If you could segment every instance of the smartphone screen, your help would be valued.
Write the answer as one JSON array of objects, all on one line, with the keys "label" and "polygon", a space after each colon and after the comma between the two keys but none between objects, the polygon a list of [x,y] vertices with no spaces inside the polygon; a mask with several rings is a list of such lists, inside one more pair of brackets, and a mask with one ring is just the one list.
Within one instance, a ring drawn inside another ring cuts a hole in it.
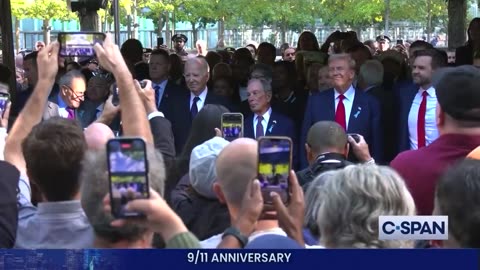
[{"label": "smartphone screen", "polygon": [[289,138],[283,137],[263,137],[258,140],[259,147],[258,150],[258,178],[261,184],[262,193],[265,204],[273,204],[270,196],[270,192],[275,191],[281,196],[282,200],[285,204],[289,202],[289,173],[291,169],[292,149],[292,142]]},{"label": "smartphone screen", "polygon": [[141,213],[126,211],[125,208],[128,202],[136,199],[149,198],[148,169],[146,154],[146,144],[141,138],[116,138],[108,141],[107,146],[108,163],[109,171],[110,195],[111,201],[112,215],[116,217],[138,217],[143,215]]},{"label": "smartphone screen", "polygon": [[243,115],[240,113],[224,113],[222,116],[222,133],[224,138],[228,141],[232,141],[238,138],[243,137]]},{"label": "smartphone screen", "polygon": [[105,38],[105,34],[97,32],[62,32],[58,34],[58,40],[60,44],[60,56],[65,57],[82,56],[87,57],[91,57],[95,56],[95,53],[93,47],[96,43],[102,44]]},{"label": "smartphone screen", "polygon": [[0,116],[4,117],[3,116],[3,115],[6,109],[9,99],[8,95],[1,95],[0,93]]},{"label": "smartphone screen", "polygon": [[403,45],[403,40],[397,40],[396,44],[399,45]]}]

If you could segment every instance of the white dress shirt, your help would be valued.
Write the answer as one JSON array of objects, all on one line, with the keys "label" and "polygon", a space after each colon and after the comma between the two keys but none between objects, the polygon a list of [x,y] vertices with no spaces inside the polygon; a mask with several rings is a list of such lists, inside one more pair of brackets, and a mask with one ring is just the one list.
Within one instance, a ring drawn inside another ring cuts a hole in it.
[{"label": "white dress shirt", "polygon": [[[343,103],[345,108],[346,124],[346,128],[348,129],[350,115],[352,110],[354,98],[355,96],[355,90],[352,85],[343,95],[346,97],[343,99]],[[335,88],[334,90],[335,112],[335,114],[339,103],[339,96],[341,95]]]},{"label": "white dress shirt", "polygon": [[[162,98],[165,91],[165,90],[168,80],[165,80],[157,84],[152,82],[152,88],[155,89],[157,88],[155,87],[159,87],[159,98],[155,101],[158,109],[161,103]],[[156,96],[156,93],[155,94]]]},{"label": "white dress shirt", "polygon": [[[205,88],[198,97],[201,99],[196,103],[198,111],[199,113],[203,106],[204,106],[208,91],[208,88]],[[190,100],[190,112],[193,104],[193,101],[195,97],[195,96],[191,91]]]},{"label": "white dress shirt", "polygon": [[[428,94],[427,99],[425,121],[426,146],[430,144],[439,137],[438,130],[436,124],[436,111],[437,99],[435,89],[432,87],[426,90]],[[418,139],[417,126],[418,116],[420,105],[423,99],[422,94],[425,90],[419,89],[412,103],[409,114],[408,119],[408,127],[409,133],[410,149],[414,150],[418,148]]]},{"label": "white dress shirt", "polygon": [[[272,109],[270,108],[262,115],[263,119],[261,123],[263,127],[264,134],[266,136],[268,123],[271,115]],[[256,113],[253,118],[253,127],[254,135],[255,139],[257,137],[256,132],[256,127],[258,120],[258,116]]]}]

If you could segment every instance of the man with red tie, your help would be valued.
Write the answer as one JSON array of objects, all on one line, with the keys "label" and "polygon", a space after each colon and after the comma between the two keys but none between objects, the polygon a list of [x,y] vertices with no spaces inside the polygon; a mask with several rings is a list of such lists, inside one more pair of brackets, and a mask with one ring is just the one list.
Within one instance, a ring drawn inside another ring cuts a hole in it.
[{"label": "man with red tie", "polygon": [[399,151],[412,150],[418,149],[427,146],[437,139],[439,135],[436,123],[435,113],[436,113],[437,100],[435,88],[432,85],[432,78],[435,71],[447,65],[446,61],[436,49],[418,50],[413,54],[412,77],[415,85],[404,90],[400,95],[399,103],[400,107],[399,112],[400,119],[399,121],[400,125],[399,144]]},{"label": "man with red tie", "polygon": [[305,149],[303,146],[305,144],[308,131],[312,125],[319,121],[335,121],[346,130],[347,133],[354,133],[362,135],[368,144],[373,157],[378,162],[382,160],[382,131],[380,121],[380,108],[377,100],[373,97],[360,90],[355,89],[352,84],[355,76],[355,61],[347,54],[338,54],[329,56],[329,75],[332,81],[334,88],[321,92],[312,94],[308,99],[301,135],[301,142],[302,147],[300,147],[301,168],[305,168],[309,165],[306,160]]},{"label": "man with red tie", "polygon": [[438,101],[436,111],[436,123],[440,136],[433,142],[425,147],[415,150],[410,150],[399,154],[391,163],[391,167],[395,169],[404,179],[417,207],[417,215],[431,215],[434,207],[434,197],[436,184],[446,169],[465,157],[480,144],[480,93],[477,88],[480,83],[480,72],[474,66],[461,66],[454,68],[447,68],[440,70],[435,75],[434,83],[436,95]]}]

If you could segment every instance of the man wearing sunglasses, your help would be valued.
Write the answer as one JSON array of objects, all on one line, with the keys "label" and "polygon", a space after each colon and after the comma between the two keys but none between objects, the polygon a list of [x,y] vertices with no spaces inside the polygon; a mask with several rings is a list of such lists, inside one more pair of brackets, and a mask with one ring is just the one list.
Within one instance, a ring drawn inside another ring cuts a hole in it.
[{"label": "man wearing sunglasses", "polygon": [[64,118],[73,119],[71,120],[77,119],[76,111],[84,100],[85,93],[86,89],[86,82],[85,78],[81,72],[76,70],[73,70],[68,72],[60,78],[59,83],[59,89],[58,93],[51,95],[43,116],[43,120],[45,120],[57,116]]}]

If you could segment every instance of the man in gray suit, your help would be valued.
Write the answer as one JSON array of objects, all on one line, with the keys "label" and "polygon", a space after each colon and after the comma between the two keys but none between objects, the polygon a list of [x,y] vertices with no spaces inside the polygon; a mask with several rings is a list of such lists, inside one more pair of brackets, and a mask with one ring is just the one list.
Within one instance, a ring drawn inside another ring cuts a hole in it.
[{"label": "man in gray suit", "polygon": [[43,121],[56,116],[71,119],[76,119],[77,117],[76,111],[84,99],[86,88],[86,79],[80,71],[72,70],[63,75],[58,82],[59,86],[59,92],[51,94],[43,115]]}]

